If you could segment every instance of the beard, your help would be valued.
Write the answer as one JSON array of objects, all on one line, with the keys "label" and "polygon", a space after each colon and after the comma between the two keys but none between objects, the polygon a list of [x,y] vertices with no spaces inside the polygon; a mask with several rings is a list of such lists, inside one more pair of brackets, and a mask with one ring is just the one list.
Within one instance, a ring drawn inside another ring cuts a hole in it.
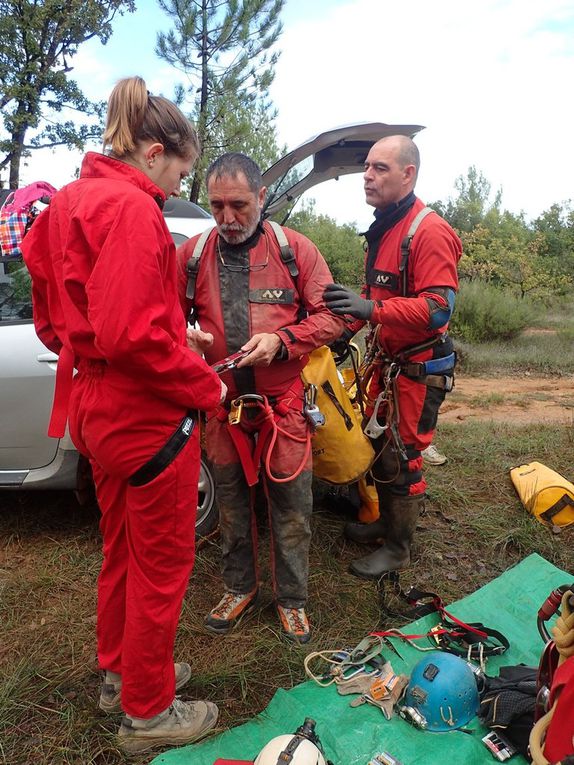
[{"label": "beard", "polygon": [[259,216],[244,226],[236,224],[228,225],[222,224],[217,226],[218,232],[223,239],[228,243],[234,245],[240,244],[246,241],[252,236],[256,229],[259,222]]}]

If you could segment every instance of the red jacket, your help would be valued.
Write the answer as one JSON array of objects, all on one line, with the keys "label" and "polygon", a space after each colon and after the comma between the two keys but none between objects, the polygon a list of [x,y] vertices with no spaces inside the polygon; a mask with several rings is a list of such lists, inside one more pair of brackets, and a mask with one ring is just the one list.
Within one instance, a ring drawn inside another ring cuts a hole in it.
[{"label": "red jacket", "polygon": [[[268,263],[264,269],[224,274],[233,281],[233,290],[227,292],[223,302],[221,289],[227,289],[220,279],[220,267],[224,273],[217,248],[218,236],[216,229],[210,234],[202,253],[195,288],[194,304],[197,320],[202,330],[213,334],[214,342],[205,355],[210,365],[237,351],[253,335],[259,333],[277,333],[282,340],[288,353],[288,360],[272,362],[269,367],[253,367],[256,392],[269,396],[277,396],[287,391],[297,381],[310,351],[339,337],[343,333],[344,321],[329,312],[322,298],[325,286],[333,280],[328,267],[314,243],[294,230],[283,228],[294,255],[299,273],[295,282],[281,258],[279,243],[269,224],[264,223],[264,232],[249,251],[249,263],[254,264]],[[185,298],[187,275],[185,267],[199,237],[195,236],[178,248],[179,284],[182,303],[187,315],[191,306]],[[223,379],[229,387],[229,397],[236,396],[238,391],[232,375],[227,373]],[[239,318],[237,331],[225,317],[226,312]],[[308,315],[301,319],[301,311]]]},{"label": "red jacket", "polygon": [[178,301],[175,248],[161,211],[165,196],[141,171],[123,162],[95,153],[88,153],[83,161],[80,179],[64,187],[37,219],[23,242],[23,254],[33,280],[34,321],[39,338],[53,351],[60,352],[64,343],[74,360],[101,360],[147,392],[187,409],[212,409],[219,403],[220,380],[200,357],[186,347],[185,320]]},{"label": "red jacket", "polygon": [[431,291],[433,287],[447,287],[456,291],[458,287],[457,264],[462,254],[462,247],[459,237],[445,220],[436,214],[429,214],[421,221],[412,241],[407,269],[408,277],[407,297],[401,297],[401,280],[400,276],[401,244],[407,234],[412,221],[424,206],[423,202],[417,198],[414,205],[407,215],[382,236],[374,262],[375,278],[363,290],[363,295],[367,295],[367,287],[371,299],[382,301],[382,306],[375,307],[371,319],[371,324],[380,324],[379,341],[390,356],[407,347],[417,345],[445,331],[448,327],[431,328],[428,298],[446,307],[444,296]]}]

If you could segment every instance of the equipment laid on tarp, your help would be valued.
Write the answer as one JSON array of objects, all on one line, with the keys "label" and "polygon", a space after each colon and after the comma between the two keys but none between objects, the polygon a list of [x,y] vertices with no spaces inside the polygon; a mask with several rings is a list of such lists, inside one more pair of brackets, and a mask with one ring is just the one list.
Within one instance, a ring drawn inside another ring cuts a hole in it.
[{"label": "equipment laid on tarp", "polygon": [[276,737],[266,744],[255,760],[254,765],[333,765],[325,761],[321,743],[315,731],[316,722],[310,718],[306,718],[303,724],[293,734],[283,735]]},{"label": "equipment laid on tarp", "polygon": [[[476,716],[464,730],[457,729],[444,733],[431,733],[408,724],[398,714],[387,720],[378,708],[368,702],[356,708],[349,705],[349,697],[339,695],[336,682],[324,688],[313,681],[306,681],[288,690],[278,689],[266,708],[250,721],[197,744],[162,752],[149,765],[213,765],[218,758],[251,762],[271,739],[297,727],[306,716],[316,719],[326,757],[337,765],[365,765],[383,750],[405,765],[442,765],[447,762],[469,765],[493,765],[493,755],[481,740],[489,731]],[[449,604],[449,614],[466,623],[477,618],[495,626],[509,639],[510,647],[503,655],[494,654],[488,657],[487,668],[489,675],[495,676],[502,665],[523,663],[534,667],[539,661],[541,644],[536,623],[538,609],[550,591],[573,577],[534,553],[461,601]],[[399,646],[401,655],[392,654],[394,672],[410,675],[422,655],[413,644],[402,641]],[[402,627],[406,634],[427,634],[436,623],[436,611]],[[512,758],[513,765],[526,765],[526,761],[519,753]],[[384,643],[381,648],[383,659],[388,659]],[[319,648],[320,637],[315,638]]]},{"label": "equipment laid on tarp", "polygon": [[[483,687],[480,692],[480,702],[479,717],[484,724],[501,735],[504,743],[516,749],[526,756],[528,751],[528,740],[534,721],[537,692],[537,668],[520,664],[516,666],[502,666],[497,677],[484,676]],[[491,741],[492,745],[497,741]]]},{"label": "equipment laid on tarp", "polygon": [[526,509],[541,523],[548,526],[567,526],[574,523],[574,485],[558,473],[539,462],[534,461],[511,469],[510,476],[519,497]]},{"label": "equipment laid on tarp", "polygon": [[404,699],[403,706],[399,708],[400,715],[417,726],[429,731],[442,732],[461,728],[467,725],[477,713],[479,708],[479,695],[474,672],[466,661],[454,655],[437,651],[433,651],[417,663],[413,669]]}]

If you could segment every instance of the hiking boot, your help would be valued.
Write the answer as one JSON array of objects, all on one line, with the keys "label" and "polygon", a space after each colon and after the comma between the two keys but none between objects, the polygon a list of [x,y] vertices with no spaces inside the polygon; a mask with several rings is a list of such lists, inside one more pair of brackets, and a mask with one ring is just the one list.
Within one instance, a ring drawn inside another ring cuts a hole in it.
[{"label": "hiking boot", "polygon": [[305,644],[310,640],[311,636],[310,626],[304,608],[295,608],[285,607],[277,604],[277,610],[279,615],[283,633],[290,639],[301,644]]},{"label": "hiking boot", "polygon": [[256,589],[251,592],[246,594],[239,594],[226,591],[221,600],[205,619],[205,626],[208,630],[217,634],[226,634],[238,624],[244,616],[253,610],[257,602],[258,596],[258,590]]},{"label": "hiking boot", "polygon": [[[121,704],[121,689],[122,683],[121,678],[112,682],[106,682],[105,673],[103,681],[98,705],[101,710],[108,714],[120,713],[122,711]],[[175,687],[177,691],[184,686],[190,679],[192,674],[190,665],[186,663],[174,663],[175,675]]]},{"label": "hiking boot", "polygon": [[215,726],[218,716],[218,708],[214,703],[207,701],[196,701],[184,702],[176,697],[170,706],[165,710],[151,719],[134,718],[127,716],[123,718],[118,734],[118,744],[123,751],[131,754],[146,751],[160,745],[169,745],[174,746],[192,743],[200,739]]},{"label": "hiking boot", "polygon": [[438,449],[431,443],[428,447],[421,452],[423,459],[426,464],[439,466],[444,464],[447,462],[447,458],[444,454],[440,453]]}]

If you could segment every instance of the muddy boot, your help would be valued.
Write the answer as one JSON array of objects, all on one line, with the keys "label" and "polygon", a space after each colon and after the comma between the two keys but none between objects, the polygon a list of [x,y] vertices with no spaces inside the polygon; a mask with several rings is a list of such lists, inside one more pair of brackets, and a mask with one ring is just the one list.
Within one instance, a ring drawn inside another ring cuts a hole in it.
[{"label": "muddy boot", "polygon": [[387,572],[402,569],[409,565],[411,544],[418,518],[424,507],[424,497],[420,495],[411,497],[392,496],[386,515],[388,524],[385,531],[386,541],[378,550],[350,564],[350,572],[362,578],[377,580]]},{"label": "muddy boot", "polygon": [[389,522],[387,511],[390,503],[390,493],[386,487],[377,487],[379,517],[370,523],[352,522],[345,524],[344,531],[345,537],[352,541],[362,544],[366,544],[377,543],[382,545],[385,540]]}]

